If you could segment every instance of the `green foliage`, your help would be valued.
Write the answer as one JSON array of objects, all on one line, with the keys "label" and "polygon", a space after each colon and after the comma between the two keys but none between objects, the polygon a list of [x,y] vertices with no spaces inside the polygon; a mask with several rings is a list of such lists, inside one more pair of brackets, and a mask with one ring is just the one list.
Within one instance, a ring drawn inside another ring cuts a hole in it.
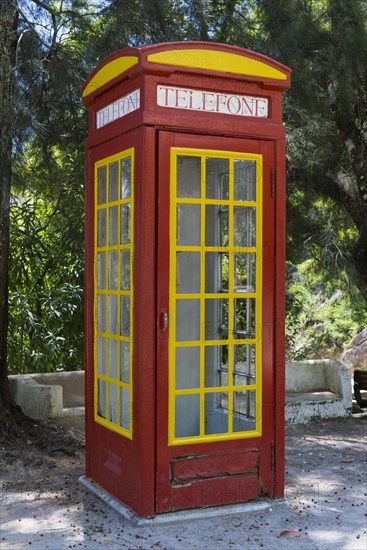
[{"label": "green foliage", "polygon": [[80,98],[81,85],[93,66],[88,63],[88,48],[82,49],[87,30],[92,30],[92,15],[85,0],[66,0],[63,4],[25,0],[20,2],[20,35],[17,52],[17,81],[16,128],[14,137],[13,184],[11,211],[9,298],[10,318],[8,342],[8,363],[10,372],[33,372],[83,368],[83,267],[84,245],[83,231],[84,209],[84,143],[86,135],[86,114],[82,108]]},{"label": "green foliage", "polygon": [[[82,369],[83,343],[83,254],[82,231],[74,231],[69,225],[69,218],[72,214],[68,206],[69,198],[62,194],[55,205],[46,199],[36,199],[28,193],[22,193],[13,199],[11,211],[11,243],[9,304],[10,310],[9,343],[9,369],[10,373],[45,372],[60,369],[75,370]],[[72,197],[80,212],[83,202],[83,196],[81,192]],[[68,210],[66,219],[62,212],[65,206]]]},{"label": "green foliage", "polygon": [[308,193],[291,185],[288,193],[287,270],[286,323],[286,336],[287,358],[296,360],[327,357],[338,358],[348,342],[367,322],[367,314],[365,304],[355,283],[356,275],[351,264],[351,256],[357,232],[347,215],[331,201],[317,197],[315,193]]},{"label": "green foliage", "polygon": [[339,276],[332,279],[328,278],[324,270],[320,270],[318,264],[313,258],[299,264],[296,268],[288,264],[287,281],[287,303],[286,326],[287,358],[291,360],[297,360],[330,357],[335,358],[339,357],[349,340],[367,324],[367,313],[361,300],[358,291],[354,285],[348,285],[346,271],[340,271]]},{"label": "green foliage", "polygon": [[289,358],[297,358],[338,355],[346,341],[366,322],[365,302],[367,298],[367,200],[366,175],[367,51],[366,2],[362,0],[113,0],[86,1],[20,0],[19,38],[17,49],[16,131],[13,140],[14,157],[11,227],[9,362],[11,372],[82,368],[83,330],[82,288],[83,250],[84,143],[87,130],[87,117],[81,106],[81,85],[93,68],[110,52],[124,47],[176,40],[205,40],[229,43],[258,51],[292,67],[292,85],[284,100],[284,115],[287,126],[288,198],[288,243],[287,348]]}]

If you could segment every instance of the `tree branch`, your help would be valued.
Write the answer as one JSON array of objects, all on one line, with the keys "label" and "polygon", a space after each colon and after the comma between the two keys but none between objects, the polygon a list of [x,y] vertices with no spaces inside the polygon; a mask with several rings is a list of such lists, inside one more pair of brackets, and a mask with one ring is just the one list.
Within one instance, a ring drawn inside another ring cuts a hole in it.
[{"label": "tree branch", "polygon": [[19,13],[21,17],[28,26],[30,31],[34,34],[43,46],[47,49],[49,49],[50,46],[41,38],[39,34],[36,30],[33,24],[27,17],[21,9],[20,7],[19,9]]},{"label": "tree branch", "polygon": [[320,194],[326,198],[330,198],[333,200],[348,213],[359,231],[364,231],[367,225],[367,218],[365,205],[361,199],[358,189],[348,184],[340,178],[325,174],[314,173],[310,174],[307,170],[299,166],[288,164],[288,175],[293,181],[298,183],[300,187],[305,188],[305,187],[312,188],[315,192]]}]

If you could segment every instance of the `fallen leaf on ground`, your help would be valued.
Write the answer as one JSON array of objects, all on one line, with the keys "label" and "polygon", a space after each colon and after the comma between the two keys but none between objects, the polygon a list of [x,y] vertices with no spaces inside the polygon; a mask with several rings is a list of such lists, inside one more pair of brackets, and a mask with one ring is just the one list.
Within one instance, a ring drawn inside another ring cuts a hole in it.
[{"label": "fallen leaf on ground", "polygon": [[341,462],[344,463],[350,463],[354,462],[354,459],[352,458],[345,458],[347,459],[342,459]]},{"label": "fallen leaf on ground", "polygon": [[282,531],[281,531],[277,538],[285,536],[295,537],[299,537],[301,536],[301,532],[298,530],[284,530]]}]

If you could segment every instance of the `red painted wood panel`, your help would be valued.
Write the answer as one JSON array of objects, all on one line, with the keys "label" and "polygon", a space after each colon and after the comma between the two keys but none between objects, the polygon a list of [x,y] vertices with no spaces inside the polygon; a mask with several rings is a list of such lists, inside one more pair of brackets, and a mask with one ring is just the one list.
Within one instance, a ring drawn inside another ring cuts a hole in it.
[{"label": "red painted wood panel", "polygon": [[172,487],[171,496],[166,511],[175,511],[175,510],[216,506],[245,502],[258,498],[259,494],[259,479],[257,475],[250,475],[246,476],[232,476],[213,479],[200,480],[183,486]]},{"label": "red painted wood panel", "polygon": [[188,480],[203,479],[249,473],[257,474],[257,468],[259,460],[259,450],[255,449],[244,452],[230,453],[215,453],[198,456],[193,455],[184,457],[174,458],[171,462],[171,483],[179,483]]},{"label": "red painted wood panel", "polygon": [[[86,286],[85,307],[86,345],[85,350],[86,394],[86,475],[93,479],[109,492],[139,514],[146,516],[154,514],[155,461],[154,453],[155,445],[155,270],[155,219],[156,211],[155,186],[150,183],[155,181],[155,131],[151,128],[140,128],[89,150],[87,159],[86,244],[86,259],[85,276]],[[135,190],[134,265],[134,341],[132,366],[133,376],[133,440],[128,439],[94,422],[94,361],[93,350],[94,342],[93,311],[94,295],[93,276],[94,224],[94,166],[95,162],[131,147],[135,148],[135,175],[134,186]]]}]

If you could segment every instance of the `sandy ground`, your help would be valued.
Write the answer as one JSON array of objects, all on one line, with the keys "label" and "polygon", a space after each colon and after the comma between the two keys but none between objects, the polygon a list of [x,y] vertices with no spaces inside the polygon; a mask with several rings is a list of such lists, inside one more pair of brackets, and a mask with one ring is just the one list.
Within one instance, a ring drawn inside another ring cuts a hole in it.
[{"label": "sandy ground", "polygon": [[[59,550],[71,548],[96,549],[183,549],[194,548],[219,550],[226,549],[328,549],[367,550],[367,417],[361,417],[337,422],[317,423],[306,426],[295,426],[287,428],[286,500],[272,503],[270,510],[219,518],[193,521],[176,525],[135,528],[82,486],[77,480],[83,473],[84,452],[81,443],[82,433],[74,433],[75,445],[62,450],[59,445],[39,451],[31,444],[24,444],[22,450],[3,447],[1,461],[1,521],[0,550],[19,550],[25,548]],[[284,530],[292,533],[280,536]]]}]

